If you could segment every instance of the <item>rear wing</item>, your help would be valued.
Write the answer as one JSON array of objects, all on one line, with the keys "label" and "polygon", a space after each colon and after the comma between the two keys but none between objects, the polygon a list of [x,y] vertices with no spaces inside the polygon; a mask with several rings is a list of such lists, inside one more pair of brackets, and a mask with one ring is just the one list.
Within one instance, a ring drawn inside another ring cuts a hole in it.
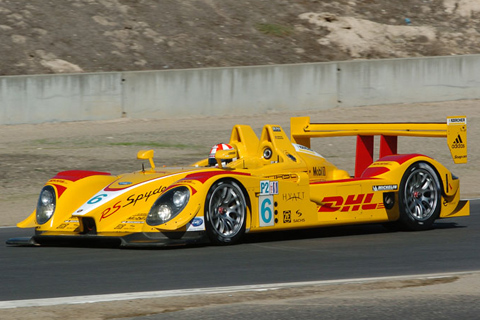
[{"label": "rear wing", "polygon": [[453,159],[455,163],[467,163],[467,125],[466,116],[453,116],[447,118],[446,123],[337,123],[332,124],[322,123],[310,123],[310,117],[295,117],[291,118],[291,142],[310,147],[310,138],[321,137],[357,136],[355,174],[355,178],[359,176],[373,161],[374,136],[380,136],[380,150],[379,154],[380,158],[397,153],[397,148],[398,136],[433,137],[445,137]]}]

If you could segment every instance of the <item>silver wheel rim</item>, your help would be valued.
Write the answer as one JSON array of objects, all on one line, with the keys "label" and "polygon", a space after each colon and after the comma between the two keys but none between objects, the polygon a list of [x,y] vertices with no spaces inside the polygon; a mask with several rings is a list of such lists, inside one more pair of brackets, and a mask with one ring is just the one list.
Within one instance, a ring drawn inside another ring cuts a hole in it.
[{"label": "silver wheel rim", "polygon": [[434,177],[429,171],[420,168],[412,172],[408,178],[405,185],[405,205],[407,213],[408,213],[418,221],[424,221],[430,218],[434,213],[438,200],[437,184]]},{"label": "silver wheel rim", "polygon": [[213,191],[209,203],[209,208],[208,212],[211,223],[216,233],[225,238],[231,238],[238,234],[242,227],[245,217],[245,202],[243,194],[239,187],[233,184],[227,183],[221,183]]}]

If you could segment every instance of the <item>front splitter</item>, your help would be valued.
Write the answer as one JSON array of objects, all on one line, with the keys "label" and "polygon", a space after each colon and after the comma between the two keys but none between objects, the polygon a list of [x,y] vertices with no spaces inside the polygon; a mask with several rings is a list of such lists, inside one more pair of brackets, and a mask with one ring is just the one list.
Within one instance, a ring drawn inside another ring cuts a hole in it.
[{"label": "front splitter", "polygon": [[123,236],[103,236],[100,234],[89,234],[83,235],[79,234],[73,235],[46,235],[38,234],[31,237],[24,237],[7,239],[6,244],[12,246],[62,246],[85,247],[121,247],[125,248],[162,247],[183,246],[196,244],[209,243],[204,231],[196,231],[194,232],[188,232],[180,233],[176,232],[164,233],[136,233]]}]

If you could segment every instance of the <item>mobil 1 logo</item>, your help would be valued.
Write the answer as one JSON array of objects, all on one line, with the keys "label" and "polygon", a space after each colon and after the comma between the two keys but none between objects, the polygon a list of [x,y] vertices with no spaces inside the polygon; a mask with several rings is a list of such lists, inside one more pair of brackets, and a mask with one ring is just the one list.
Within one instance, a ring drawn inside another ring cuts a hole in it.
[{"label": "mobil 1 logo", "polygon": [[274,218],[274,206],[273,195],[278,194],[278,181],[272,181],[266,180],[264,181],[260,181],[259,207],[259,219],[260,227],[274,226],[275,223]]}]

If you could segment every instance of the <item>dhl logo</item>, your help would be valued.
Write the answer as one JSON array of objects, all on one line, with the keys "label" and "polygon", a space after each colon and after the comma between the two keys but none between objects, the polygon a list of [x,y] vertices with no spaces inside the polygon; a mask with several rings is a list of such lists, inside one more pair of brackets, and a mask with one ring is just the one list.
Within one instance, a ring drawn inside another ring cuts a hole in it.
[{"label": "dhl logo", "polygon": [[344,212],[364,210],[368,210],[381,209],[385,208],[383,203],[372,203],[374,193],[365,194],[349,195],[345,198],[341,196],[324,197],[322,201],[323,204],[318,208],[318,212],[332,212],[337,211]]}]

